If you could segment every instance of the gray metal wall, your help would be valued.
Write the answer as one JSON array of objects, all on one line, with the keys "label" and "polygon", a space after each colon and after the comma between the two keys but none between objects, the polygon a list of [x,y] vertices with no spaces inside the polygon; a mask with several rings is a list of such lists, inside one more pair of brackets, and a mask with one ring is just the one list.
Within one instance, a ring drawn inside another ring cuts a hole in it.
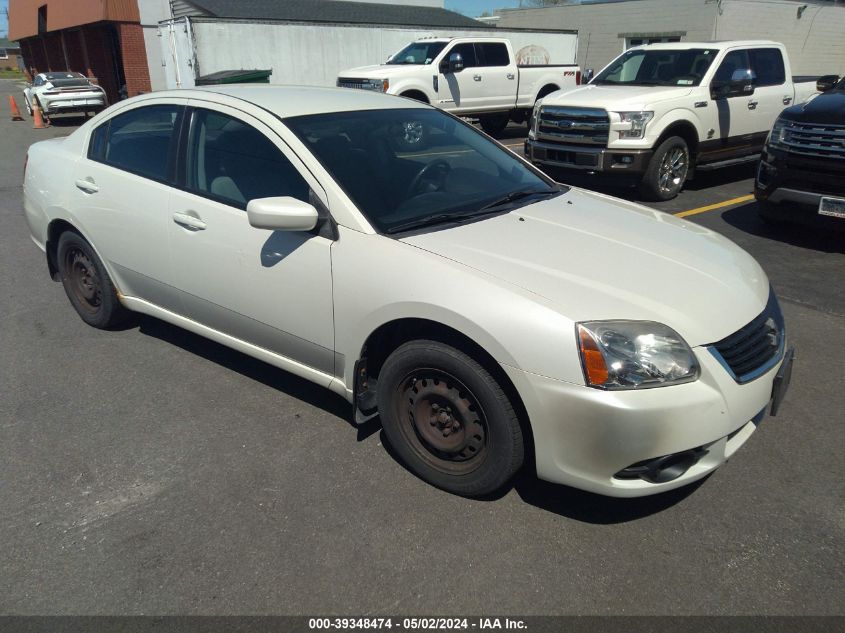
[{"label": "gray metal wall", "polygon": [[593,68],[598,71],[624,50],[625,37],[679,35],[684,41],[712,39],[717,7],[715,0],[634,0],[626,2],[599,4],[570,5],[537,9],[507,10],[500,13],[499,28],[535,28],[576,29],[579,33],[579,46],[578,57],[581,68]]},{"label": "gray metal wall", "polygon": [[499,28],[565,28],[579,30],[579,61],[582,67],[600,69],[622,51],[626,36],[652,36],[681,34],[681,41],[741,39],[767,39],[785,43],[795,74],[845,74],[845,5],[827,6],[810,1],[798,18],[799,9],[804,3],[785,0],[639,0],[627,1],[502,11]]}]

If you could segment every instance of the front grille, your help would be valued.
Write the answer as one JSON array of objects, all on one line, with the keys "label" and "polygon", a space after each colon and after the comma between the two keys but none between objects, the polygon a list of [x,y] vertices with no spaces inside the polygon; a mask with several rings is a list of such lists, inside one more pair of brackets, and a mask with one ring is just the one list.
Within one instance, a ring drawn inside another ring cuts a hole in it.
[{"label": "front grille", "polygon": [[610,126],[608,114],[605,110],[588,108],[545,106],[540,110],[537,133],[537,138],[542,141],[572,145],[607,146]]},{"label": "front grille", "polygon": [[784,340],[784,321],[775,295],[772,291],[767,305],[763,312],[749,323],[734,333],[711,346],[711,350],[729,371],[737,382],[743,383],[752,380],[760,375],[775,362],[782,352]]},{"label": "front grille", "polygon": [[372,89],[372,85],[368,83],[368,79],[350,78],[339,78],[337,81],[337,86],[339,87],[361,89]]},{"label": "front grille", "polygon": [[814,124],[808,123],[789,122],[784,126],[782,141],[788,152],[801,155],[845,159],[845,125]]}]

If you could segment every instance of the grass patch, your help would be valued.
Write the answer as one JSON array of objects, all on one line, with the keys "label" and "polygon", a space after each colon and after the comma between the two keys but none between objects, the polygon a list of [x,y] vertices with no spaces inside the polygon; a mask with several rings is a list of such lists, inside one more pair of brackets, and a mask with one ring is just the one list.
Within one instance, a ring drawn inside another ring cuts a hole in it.
[{"label": "grass patch", "polygon": [[5,79],[17,79],[24,80],[25,77],[23,73],[15,70],[4,70],[0,69],[0,78]]}]

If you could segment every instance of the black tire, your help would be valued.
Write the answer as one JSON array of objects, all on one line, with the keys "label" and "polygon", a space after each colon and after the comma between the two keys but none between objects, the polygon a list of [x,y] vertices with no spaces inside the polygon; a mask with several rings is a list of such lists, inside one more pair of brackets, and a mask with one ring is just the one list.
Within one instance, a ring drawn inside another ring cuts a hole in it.
[{"label": "black tire", "polygon": [[674,198],[679,194],[683,187],[690,169],[690,155],[688,145],[682,137],[673,136],[662,142],[655,151],[643,176],[639,187],[641,196],[646,200],[657,201],[666,201]]},{"label": "black tire", "polygon": [[506,112],[504,113],[499,113],[482,115],[479,117],[479,121],[482,128],[488,135],[495,137],[502,133],[505,129],[510,121],[510,114]]},{"label": "black tire", "polygon": [[519,420],[509,399],[492,375],[470,356],[446,344],[427,339],[404,343],[389,356],[380,372],[378,380],[378,406],[383,427],[388,441],[405,465],[424,481],[449,492],[468,497],[488,495],[503,488],[520,468],[524,459],[524,444]]},{"label": "black tire", "polygon": [[60,236],[57,251],[57,263],[63,286],[70,302],[83,321],[96,328],[105,329],[119,324],[126,320],[130,312],[120,302],[111,280],[102,262],[88,242],[77,233],[72,231],[66,231]]}]

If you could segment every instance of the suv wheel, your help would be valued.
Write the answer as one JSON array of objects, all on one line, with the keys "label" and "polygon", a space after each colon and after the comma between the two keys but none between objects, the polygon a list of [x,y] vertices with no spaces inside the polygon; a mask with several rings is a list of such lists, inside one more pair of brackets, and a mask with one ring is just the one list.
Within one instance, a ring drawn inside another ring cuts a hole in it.
[{"label": "suv wheel", "polygon": [[421,340],[404,343],[388,357],[380,373],[378,383],[378,405],[384,430],[390,444],[407,467],[418,476],[432,485],[459,495],[474,497],[493,493],[506,485],[524,462],[524,450],[522,432],[518,418],[510,401],[496,380],[474,359],[457,349],[436,341]]}]

